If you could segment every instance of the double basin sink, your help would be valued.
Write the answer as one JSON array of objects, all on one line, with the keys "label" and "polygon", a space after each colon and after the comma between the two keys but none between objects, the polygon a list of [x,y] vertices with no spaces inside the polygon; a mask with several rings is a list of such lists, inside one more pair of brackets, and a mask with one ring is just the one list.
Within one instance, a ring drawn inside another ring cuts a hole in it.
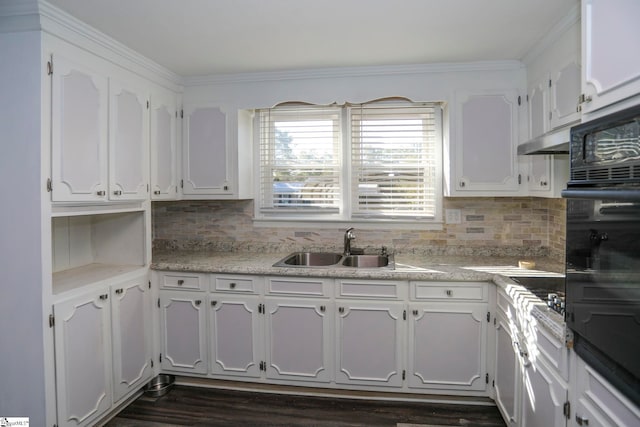
[{"label": "double basin sink", "polygon": [[363,268],[379,268],[394,269],[395,265],[393,255],[389,254],[384,254],[380,255],[374,254],[360,254],[346,255],[338,253],[326,252],[295,252],[288,255],[273,265],[275,267],[330,267],[335,268],[340,267]]}]

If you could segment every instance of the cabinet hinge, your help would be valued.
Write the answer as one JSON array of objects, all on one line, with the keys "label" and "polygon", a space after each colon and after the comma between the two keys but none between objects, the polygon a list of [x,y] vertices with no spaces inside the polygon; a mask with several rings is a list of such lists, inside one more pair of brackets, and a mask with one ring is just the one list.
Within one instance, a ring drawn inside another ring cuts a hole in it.
[{"label": "cabinet hinge", "polygon": [[492,380],[492,387],[495,388],[495,380]]},{"label": "cabinet hinge", "polygon": [[184,118],[184,112],[182,109],[180,112],[180,118]]},{"label": "cabinet hinge", "polygon": [[160,308],[160,298],[158,298],[157,303],[158,308]]},{"label": "cabinet hinge", "polygon": [[52,75],[53,73],[53,59],[51,59],[51,60],[47,62],[47,75]]},{"label": "cabinet hinge", "polygon": [[48,178],[46,184],[46,188],[47,192],[52,192],[52,182],[51,178]]},{"label": "cabinet hinge", "polygon": [[162,361],[162,355],[160,352],[159,357],[159,363],[163,362]]},{"label": "cabinet hinge", "polygon": [[52,328],[55,326],[55,316],[52,314],[50,314],[49,317],[49,327]]},{"label": "cabinet hinge", "polygon": [[494,317],[493,322],[494,326],[495,325],[497,324],[496,317]]},{"label": "cabinet hinge", "polygon": [[488,323],[489,321],[490,323],[490,312],[487,312],[486,318]]},{"label": "cabinet hinge", "polygon": [[148,284],[148,288],[151,289],[151,282],[149,279]]},{"label": "cabinet hinge", "polygon": [[154,366],[154,363],[152,359],[151,358],[150,363],[151,368],[155,367]]},{"label": "cabinet hinge", "polygon": [[522,105],[522,97],[519,95],[517,99],[518,104],[519,106]]},{"label": "cabinet hinge", "polygon": [[150,107],[150,104],[148,100],[146,101],[147,109],[151,108]]},{"label": "cabinet hinge", "polygon": [[403,312],[403,320],[406,320],[407,316],[407,313],[405,309]]},{"label": "cabinet hinge", "polygon": [[552,87],[552,81],[550,78],[548,81],[548,87]]},{"label": "cabinet hinge", "polygon": [[552,120],[552,112],[549,112],[548,117],[549,115],[549,120]]},{"label": "cabinet hinge", "polygon": [[485,383],[488,384],[489,382],[489,375],[490,374],[486,373],[485,378]]},{"label": "cabinet hinge", "polygon": [[563,412],[564,416],[568,419],[570,419],[570,402],[568,401],[566,401],[563,406]]},{"label": "cabinet hinge", "polygon": [[406,378],[406,370],[403,370],[402,373],[402,380],[404,381]]},{"label": "cabinet hinge", "polygon": [[522,178],[521,174],[518,174],[518,184],[520,185],[522,182]]},{"label": "cabinet hinge", "polygon": [[181,179],[180,184],[180,188],[184,188],[184,181],[185,180]]}]

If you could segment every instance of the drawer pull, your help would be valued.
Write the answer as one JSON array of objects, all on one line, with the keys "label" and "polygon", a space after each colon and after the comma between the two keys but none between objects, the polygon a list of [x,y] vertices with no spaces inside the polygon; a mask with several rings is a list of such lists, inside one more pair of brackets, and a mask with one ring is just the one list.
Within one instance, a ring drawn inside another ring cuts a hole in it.
[{"label": "drawer pull", "polygon": [[105,196],[106,192],[104,190],[100,190],[96,192],[96,195],[101,196]]},{"label": "drawer pull", "polygon": [[418,316],[418,310],[413,310],[413,312],[412,312],[414,316]]},{"label": "drawer pull", "polygon": [[196,306],[200,306],[202,301],[200,300],[195,300],[195,304]]},{"label": "drawer pull", "polygon": [[236,288],[236,284],[235,282],[231,282],[229,286],[230,286],[231,289],[235,289]]},{"label": "drawer pull", "polygon": [[585,425],[585,426],[589,425],[589,421],[588,418],[584,418],[577,415],[575,417],[576,421],[580,426]]},{"label": "drawer pull", "polygon": [[178,285],[180,286],[184,284],[184,280],[183,279],[179,279],[177,282]]},{"label": "drawer pull", "polygon": [[115,292],[118,296],[119,295],[123,293],[123,289],[121,288],[122,289],[116,289]]},{"label": "drawer pull", "polygon": [[448,296],[452,296],[453,294],[452,290],[446,290],[446,295]]},{"label": "drawer pull", "polygon": [[326,309],[327,308],[323,305],[321,306],[320,307],[320,311],[324,313]]},{"label": "drawer pull", "polygon": [[213,300],[212,302],[211,300],[211,306],[213,307],[217,305],[217,301]]}]

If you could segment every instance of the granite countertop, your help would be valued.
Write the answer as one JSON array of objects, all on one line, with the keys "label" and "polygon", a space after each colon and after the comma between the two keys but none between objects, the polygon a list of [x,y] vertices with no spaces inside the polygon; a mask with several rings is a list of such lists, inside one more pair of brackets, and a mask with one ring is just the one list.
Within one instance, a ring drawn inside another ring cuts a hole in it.
[{"label": "granite countertop", "polygon": [[437,256],[406,254],[395,254],[395,269],[376,268],[324,267],[273,267],[273,264],[285,257],[288,253],[223,252],[172,250],[154,250],[151,268],[155,270],[212,273],[292,276],[305,277],[352,278],[387,280],[464,281],[490,281],[506,291],[513,300],[518,302],[520,309],[528,311],[541,325],[559,339],[565,341],[565,324],[561,315],[547,308],[545,303],[531,294],[522,286],[510,280],[507,276],[546,276],[555,277],[562,276],[565,266],[545,258],[526,258],[537,263],[535,271],[518,268],[519,257],[455,256]]}]

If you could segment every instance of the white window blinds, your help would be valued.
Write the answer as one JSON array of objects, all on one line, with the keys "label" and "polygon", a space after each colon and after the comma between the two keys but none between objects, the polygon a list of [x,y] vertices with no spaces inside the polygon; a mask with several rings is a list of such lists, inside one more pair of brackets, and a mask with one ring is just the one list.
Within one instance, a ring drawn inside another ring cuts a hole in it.
[{"label": "white window blinds", "polygon": [[351,177],[352,217],[409,218],[435,218],[439,191],[440,133],[440,105],[400,106],[373,105],[352,106],[350,115],[352,172]]},{"label": "white window blinds", "polygon": [[341,165],[341,107],[326,107],[294,106],[260,111],[260,131],[259,153],[260,163],[260,211],[267,213],[272,212],[285,212],[289,214],[317,212],[337,212],[340,207]]}]

